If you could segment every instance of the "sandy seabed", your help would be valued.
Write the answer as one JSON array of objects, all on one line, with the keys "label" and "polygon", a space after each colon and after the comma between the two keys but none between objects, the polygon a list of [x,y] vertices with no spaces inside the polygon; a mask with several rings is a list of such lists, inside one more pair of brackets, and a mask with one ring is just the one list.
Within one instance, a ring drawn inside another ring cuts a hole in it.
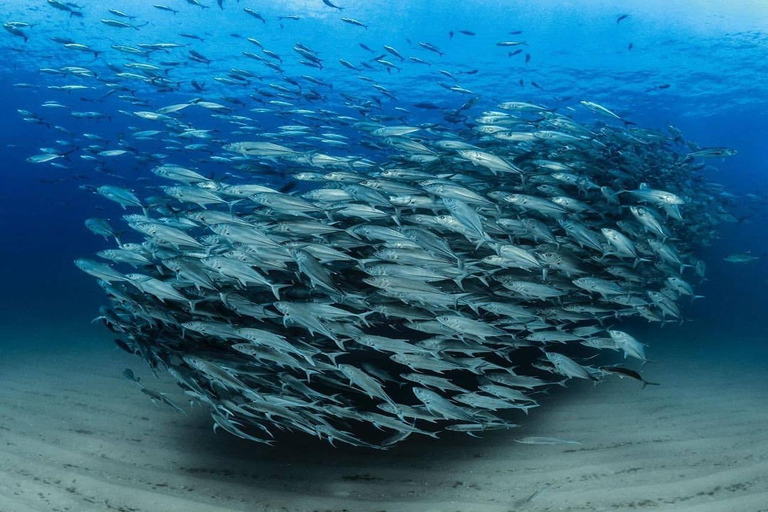
[{"label": "sandy seabed", "polygon": [[[438,441],[417,437],[386,453],[332,447],[304,435],[283,436],[277,448],[256,445],[212,430],[210,417],[198,407],[187,418],[164,406],[156,406],[120,373],[130,366],[149,386],[183,402],[180,392],[166,377],[157,382],[140,360],[112,349],[108,338],[88,348],[0,350],[0,512],[213,512],[234,511],[467,512],[648,510],[652,511],[741,512],[768,511],[768,367],[765,350],[755,354],[727,352],[716,356],[701,349],[652,347],[653,356],[661,362],[645,366],[646,377],[663,385],[641,389],[639,383],[623,378],[598,385],[580,382],[549,394],[519,429],[472,438],[454,433]],[[539,446],[514,443],[523,436],[546,436],[578,441],[580,445]]]}]

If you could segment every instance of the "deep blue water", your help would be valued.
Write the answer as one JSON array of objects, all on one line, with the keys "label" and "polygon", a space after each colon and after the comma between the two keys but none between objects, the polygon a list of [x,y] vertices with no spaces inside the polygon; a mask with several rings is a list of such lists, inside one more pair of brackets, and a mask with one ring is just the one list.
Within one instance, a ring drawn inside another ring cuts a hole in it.
[{"label": "deep blue water", "polygon": [[[247,96],[278,80],[262,65],[243,56],[241,52],[259,50],[243,38],[253,37],[283,57],[286,76],[309,74],[334,84],[333,90],[319,87],[326,99],[306,104],[310,108],[344,109],[340,92],[370,96],[377,91],[355,77],[364,73],[395,94],[396,102],[378,94],[388,112],[398,104],[410,109],[410,123],[439,120],[437,112],[412,108],[413,103],[426,101],[455,109],[470,97],[442,89],[436,81],[450,82],[439,70],[449,70],[489,108],[501,100],[529,101],[564,107],[583,99],[602,103],[641,126],[663,128],[671,124],[702,146],[727,146],[738,150],[737,157],[707,162],[718,168],[704,173],[734,195],[759,194],[760,199],[738,200],[738,213],[750,217],[741,223],[721,225],[721,239],[700,254],[708,266],[708,281],[697,291],[707,298],[685,307],[686,325],[668,327],[693,344],[702,336],[736,348],[740,339],[759,340],[768,336],[764,313],[768,308],[768,266],[766,259],[746,265],[728,265],[721,260],[726,254],[749,251],[756,256],[768,252],[766,141],[768,137],[768,71],[764,57],[768,44],[768,7],[760,1],[736,1],[721,5],[691,0],[679,2],[474,1],[338,0],[346,9],[340,13],[316,0],[258,2],[225,0],[223,12],[211,1],[207,10],[176,0],[166,0],[179,14],[156,10],[149,2],[118,0],[109,3],[81,0],[83,17],[72,17],[41,2],[9,0],[0,5],[1,20],[29,22],[28,42],[5,31],[0,36],[0,113],[2,184],[0,188],[0,229],[3,241],[0,253],[0,337],[7,342],[70,346],[82,337],[109,337],[102,329],[89,323],[104,300],[100,288],[72,265],[75,258],[90,255],[107,245],[83,227],[84,218],[95,216],[118,218],[121,209],[78,186],[108,183],[140,188],[150,176],[148,166],[127,156],[106,162],[112,177],[94,171],[94,162],[61,159],[67,170],[24,161],[65,136],[42,125],[24,122],[16,109],[26,109],[77,134],[94,133],[114,142],[131,127],[154,129],[152,122],[124,117],[117,110],[151,110],[199,96],[215,101],[223,96],[243,98],[248,109],[261,106]],[[153,55],[152,60],[184,61],[168,74],[180,89],[162,94],[145,87],[135,95],[150,101],[152,108],[129,108],[117,95],[95,102],[105,91],[64,92],[47,89],[48,85],[91,83],[89,79],[43,74],[38,69],[81,65],[106,77],[114,74],[106,65],[130,62],[132,56],[111,50],[110,46],[146,43],[173,42],[185,44],[212,60],[209,65],[186,61],[187,48]],[[404,55],[428,60],[432,66],[403,62],[401,71],[349,70],[338,64],[339,57],[357,64],[376,56],[357,46],[361,42],[383,54],[382,45],[392,45]],[[247,87],[218,84],[213,79],[232,67],[250,70],[265,78]],[[315,49],[325,62],[322,70],[301,66],[291,48],[297,41]],[[39,105],[53,99],[79,110],[110,113],[112,120],[73,119],[65,109],[45,109]],[[108,7],[134,15],[141,29],[107,27],[98,20],[109,18]],[[49,40],[52,36],[69,37],[104,53],[97,56],[68,50]],[[511,57],[496,41],[525,40],[521,53]],[[204,155],[189,152],[172,154],[173,163],[187,165]],[[208,112],[190,112],[187,119],[213,128]],[[446,54],[442,57],[417,46],[419,42],[430,42]],[[363,21],[369,29],[342,23],[341,15]],[[207,93],[196,92],[188,84],[193,79],[206,84]],[[242,11],[248,6],[268,20],[265,24]],[[200,35],[204,42],[178,37],[179,31]],[[284,15],[297,15],[301,20],[276,20]],[[222,170],[211,163],[203,165],[212,173]],[[476,36],[460,35],[459,30],[471,30]],[[20,83],[34,84],[32,89],[13,86]],[[669,88],[647,90],[668,83]],[[265,130],[276,121],[265,121]]]}]

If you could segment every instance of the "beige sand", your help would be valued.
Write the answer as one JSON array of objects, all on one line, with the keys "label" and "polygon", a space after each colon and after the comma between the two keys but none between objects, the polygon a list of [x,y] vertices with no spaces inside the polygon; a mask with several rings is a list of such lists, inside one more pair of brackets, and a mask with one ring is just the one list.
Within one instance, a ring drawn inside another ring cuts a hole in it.
[{"label": "beige sand", "polygon": [[[664,386],[641,389],[635,381],[617,380],[594,387],[590,384],[577,385],[547,398],[520,429],[475,439],[455,434],[441,441],[417,439],[384,454],[333,448],[302,435],[284,438],[277,449],[254,445],[221,432],[213,434],[208,416],[200,410],[185,418],[164,406],[155,406],[120,374],[129,366],[154,388],[180,396],[167,378],[157,383],[136,358],[112,350],[104,342],[84,358],[79,348],[45,356],[37,349],[2,353],[0,400],[0,512],[105,511],[135,512],[306,511],[472,512],[633,510],[758,512],[768,510],[768,392],[765,368],[757,355],[720,361],[653,351],[664,362],[645,368],[648,379],[661,381]],[[580,441],[579,446],[531,446],[514,443],[513,437],[548,436]]]}]

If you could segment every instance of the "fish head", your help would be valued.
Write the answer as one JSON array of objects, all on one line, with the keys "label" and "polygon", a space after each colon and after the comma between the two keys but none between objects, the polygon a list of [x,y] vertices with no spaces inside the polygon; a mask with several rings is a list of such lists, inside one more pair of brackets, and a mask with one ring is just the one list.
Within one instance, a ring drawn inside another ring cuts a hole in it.
[{"label": "fish head", "polygon": [[223,262],[221,258],[217,257],[207,257],[199,260],[205,265],[216,270],[220,270],[223,266]]}]

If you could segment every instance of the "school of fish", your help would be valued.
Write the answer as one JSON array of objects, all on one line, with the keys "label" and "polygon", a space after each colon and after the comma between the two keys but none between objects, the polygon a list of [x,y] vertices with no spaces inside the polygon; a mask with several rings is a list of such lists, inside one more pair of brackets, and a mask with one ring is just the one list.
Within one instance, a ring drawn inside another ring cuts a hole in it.
[{"label": "school of fish", "polygon": [[[98,318],[119,337],[118,346],[173,376],[189,400],[209,408],[215,426],[245,439],[271,444],[279,431],[296,431],[355,446],[386,449],[411,436],[436,436],[444,430],[471,434],[513,427],[547,389],[575,378],[597,382],[615,375],[650,384],[628,361],[646,362],[645,346],[621,325],[632,317],[660,323],[684,321],[681,302],[696,298],[695,285],[706,272],[694,251],[717,237],[717,225],[733,219],[728,210],[732,197],[702,175],[702,159],[732,156],[731,148],[699,148],[672,127],[664,131],[638,127],[606,106],[587,100],[546,105],[524,101],[491,102],[454,82],[444,88],[470,98],[425,123],[378,80],[362,76],[374,93],[341,92],[323,78],[324,61],[309,47],[297,42],[293,50],[314,75],[291,76],[282,65],[292,57],[276,53],[254,38],[243,39],[243,54],[251,64],[222,71],[213,60],[179,42],[146,43],[98,49],[66,37],[53,41],[79,53],[94,63],[39,70],[55,81],[45,88],[58,97],[42,104],[47,109],[66,110],[78,120],[128,122],[125,138],[74,132],[36,112],[20,111],[24,119],[66,136],[27,161],[67,168],[66,161],[90,162],[108,179],[104,185],[82,187],[125,209],[122,219],[88,218],[85,227],[115,244],[75,264],[97,280],[110,301]],[[345,69],[384,72],[425,61],[384,45],[384,54],[366,63],[338,60]],[[185,52],[185,61],[198,64],[224,89],[210,89],[200,81],[176,82],[168,53]],[[103,112],[74,110],[66,101],[82,90],[109,97],[123,107]],[[110,175],[112,161],[133,157],[142,170],[138,179]],[[112,8],[105,26],[140,30],[145,25]],[[170,396],[147,389],[129,370],[125,373],[153,400],[184,411]],[[82,17],[76,4],[47,0],[52,8]],[[4,28],[26,42],[29,28],[13,21]],[[417,47],[441,58],[443,50],[422,41]],[[272,81],[255,95],[242,94],[264,79]],[[256,10],[236,6],[243,14],[268,24]],[[438,106],[424,101],[415,107],[433,112]],[[165,104],[163,93],[186,99]],[[358,19],[340,18],[346,24],[365,27]],[[496,46],[513,47],[524,42],[503,41]],[[179,34],[186,40],[204,39],[193,34]]]}]

